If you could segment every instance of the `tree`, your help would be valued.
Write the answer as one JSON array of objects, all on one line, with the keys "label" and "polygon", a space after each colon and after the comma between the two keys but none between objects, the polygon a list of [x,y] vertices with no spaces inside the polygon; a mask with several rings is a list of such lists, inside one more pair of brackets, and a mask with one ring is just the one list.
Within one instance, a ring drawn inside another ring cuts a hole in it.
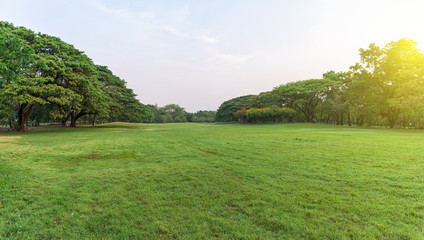
[{"label": "tree", "polygon": [[313,122],[315,117],[315,111],[318,104],[322,102],[324,98],[329,91],[334,88],[339,87],[340,82],[329,79],[312,79],[301,81],[293,82],[281,85],[273,89],[271,93],[273,97],[273,101],[278,102],[280,107],[287,107],[292,108],[303,115],[305,121],[309,122]]},{"label": "tree", "polygon": [[345,113],[347,113],[348,124],[351,125],[350,117],[349,104],[349,100],[347,96],[347,83],[351,76],[353,72],[341,72],[329,71],[323,74],[323,79],[328,79],[333,81],[337,83],[330,87],[319,106],[320,112],[320,119],[323,123],[323,114],[325,114],[327,118],[326,120],[327,124],[330,118],[335,119],[337,124],[343,125]]},{"label": "tree", "polygon": [[420,106],[423,93],[423,57],[413,40],[402,39],[396,42],[392,42],[388,44],[382,49],[374,44],[370,44],[368,49],[360,49],[360,54],[361,62],[351,67],[353,74],[352,78],[348,85],[349,89],[350,98],[356,111],[361,117],[365,115],[369,118],[383,117],[387,119],[388,125],[393,129],[402,111],[405,113],[412,106],[416,107]]},{"label": "tree", "polygon": [[169,104],[162,107],[162,108],[167,115],[168,116],[166,122],[187,122],[186,115],[187,111],[186,113],[185,109],[176,104]]},{"label": "tree", "polygon": [[25,123],[36,106],[52,103],[55,104],[65,104],[68,100],[75,98],[75,93],[71,91],[63,86],[57,84],[54,79],[49,75],[44,73],[49,70],[50,64],[53,64],[52,60],[45,58],[35,50],[34,45],[38,39],[32,31],[22,27],[16,28],[11,24],[2,22],[0,37],[0,77],[1,81],[0,88],[1,93],[0,102],[2,106],[2,116],[9,115],[13,109],[18,118],[18,131],[25,131]]},{"label": "tree", "polygon": [[88,114],[94,115],[96,117],[106,117],[108,114],[108,102],[101,85],[98,80],[95,66],[91,59],[81,51],[77,50],[71,45],[64,42],[59,38],[43,34],[38,34],[36,43],[34,44],[36,53],[47,59],[51,59],[48,70],[44,74],[53,78],[55,83],[73,92],[76,95],[63,104],[57,104],[56,111],[52,112],[57,116],[62,116],[62,124],[66,123],[67,119],[71,121],[70,126],[75,128],[78,119]]},{"label": "tree", "polygon": [[194,113],[187,113],[186,115],[189,122],[214,122],[216,117],[216,111],[207,111],[201,110]]},{"label": "tree", "polygon": [[240,122],[247,123],[266,123],[287,122],[292,122],[294,117],[296,113],[294,109],[282,107],[280,108],[273,106],[275,107],[257,108],[245,109],[237,111],[234,115]]},{"label": "tree", "polygon": [[255,95],[245,95],[247,96],[242,96],[231,99],[226,101],[221,104],[217,111],[216,116],[216,121],[221,122],[228,122],[237,121],[237,118],[233,114],[239,110],[241,110],[247,108],[248,106],[249,99],[253,97]]},{"label": "tree", "polygon": [[108,98],[108,103],[110,114],[110,121],[122,121],[141,122],[145,120],[144,115],[146,112],[146,107],[136,98],[137,94],[134,94],[133,90],[126,86],[126,82],[115,75],[105,66],[101,66],[97,65],[96,67],[98,75],[98,79],[101,83],[103,87],[103,91]]}]

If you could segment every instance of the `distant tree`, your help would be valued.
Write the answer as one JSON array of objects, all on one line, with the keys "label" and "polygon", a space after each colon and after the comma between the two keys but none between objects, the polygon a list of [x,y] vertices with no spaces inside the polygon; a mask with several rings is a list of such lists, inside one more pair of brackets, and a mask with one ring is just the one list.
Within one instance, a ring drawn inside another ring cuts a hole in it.
[{"label": "distant tree", "polygon": [[322,102],[327,93],[332,89],[340,86],[340,82],[329,79],[313,79],[301,81],[293,82],[281,85],[273,89],[271,93],[273,98],[275,102],[279,102],[279,106],[292,108],[303,115],[305,121],[310,122],[314,122],[316,108],[318,104]]},{"label": "distant tree", "polygon": [[[190,120],[188,121],[193,122],[214,122],[216,117],[216,111],[206,111],[200,110],[193,114],[194,113],[190,113]],[[187,117],[189,114],[186,114]]]},{"label": "distant tree", "polygon": [[237,121],[237,118],[233,114],[239,110],[241,110],[247,108],[248,106],[249,99],[250,99],[255,95],[247,95],[245,96],[237,97],[226,101],[221,104],[217,111],[216,116],[216,121],[221,122],[228,122]]},{"label": "distant tree", "polygon": [[271,91],[267,91],[269,92],[263,92],[255,96],[253,96],[249,99],[247,108],[260,108],[276,106],[280,106],[281,103],[274,98],[276,97],[273,96]]},{"label": "distant tree", "polygon": [[[322,102],[318,106],[319,118],[321,122],[327,122],[328,124],[330,118],[334,119],[337,124],[343,125],[344,119],[347,114],[347,121],[349,125],[351,124],[350,117],[349,105],[349,101],[347,93],[347,83],[351,76],[353,72],[341,72],[329,71],[323,74],[323,79],[328,79],[333,81],[338,84],[335,84],[329,88],[324,97]],[[326,121],[323,121],[325,117]]]},{"label": "distant tree", "polygon": [[142,118],[142,122],[147,123],[151,123],[155,122],[155,114],[156,106],[152,105],[145,105],[144,112],[144,114]]},{"label": "distant tree", "polygon": [[107,97],[108,104],[109,108],[109,116],[111,121],[122,121],[141,122],[145,120],[146,107],[135,97],[138,96],[132,92],[134,91],[126,86],[126,82],[115,75],[106,66],[102,66],[96,65],[98,79],[102,85],[104,93]]},{"label": "distant tree", "polygon": [[166,119],[167,122],[187,122],[185,109],[176,104],[169,104],[162,107],[162,108],[167,115],[169,115]]},{"label": "distant tree", "polygon": [[188,122],[193,122],[193,117],[195,117],[194,113],[191,113],[187,112],[186,114],[186,118]]},{"label": "distant tree", "polygon": [[276,107],[267,107],[265,108],[256,108],[246,109],[240,110],[235,113],[235,117],[241,122],[246,123],[267,123],[288,122],[292,122],[294,117],[296,113],[294,109],[284,107],[280,108]]}]

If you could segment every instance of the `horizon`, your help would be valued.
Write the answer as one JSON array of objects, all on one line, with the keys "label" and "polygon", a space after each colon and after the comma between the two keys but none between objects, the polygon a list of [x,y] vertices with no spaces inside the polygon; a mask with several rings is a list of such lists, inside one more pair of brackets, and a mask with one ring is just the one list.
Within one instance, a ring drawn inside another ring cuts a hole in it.
[{"label": "horizon", "polygon": [[113,73],[126,81],[128,87],[133,89],[142,103],[163,106],[169,104],[178,104],[189,112],[204,110],[216,110],[222,102],[236,97],[268,91],[277,86],[289,82],[322,77],[326,71],[346,71],[359,60],[358,50],[373,42],[382,47],[390,42],[405,38],[414,40],[421,46],[424,42],[424,33],[419,33],[417,29],[424,24],[424,19],[419,15],[424,3],[410,0],[401,3],[394,1],[359,1],[352,3],[333,1],[304,1],[293,3],[271,1],[261,4],[251,1],[214,2],[198,1],[149,2],[145,1],[122,1],[118,3],[97,0],[68,2],[51,0],[34,2],[25,0],[2,3],[0,13],[5,21],[39,32],[58,37],[86,53],[96,64],[108,66]]}]

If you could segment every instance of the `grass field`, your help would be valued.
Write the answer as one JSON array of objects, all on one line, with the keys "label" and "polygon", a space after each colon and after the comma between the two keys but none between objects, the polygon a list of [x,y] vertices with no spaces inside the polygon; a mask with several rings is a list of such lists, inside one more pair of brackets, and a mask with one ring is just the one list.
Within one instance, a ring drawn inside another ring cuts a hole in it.
[{"label": "grass field", "polygon": [[417,130],[352,128],[307,124],[248,125],[230,124],[115,124],[94,128],[61,129],[57,128],[38,128],[26,133],[0,133],[0,239],[129,239],[371,239],[423,239],[424,215],[424,131]]}]

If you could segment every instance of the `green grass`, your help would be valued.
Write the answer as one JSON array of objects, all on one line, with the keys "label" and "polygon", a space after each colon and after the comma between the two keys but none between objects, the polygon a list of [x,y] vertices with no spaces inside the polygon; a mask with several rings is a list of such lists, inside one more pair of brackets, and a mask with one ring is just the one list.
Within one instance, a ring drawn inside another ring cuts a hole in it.
[{"label": "green grass", "polygon": [[95,128],[62,129],[58,128],[39,128],[27,133],[0,133],[0,239],[252,239],[423,239],[424,209],[424,131],[415,130],[354,128],[307,124],[249,125],[227,124],[117,124]]}]

